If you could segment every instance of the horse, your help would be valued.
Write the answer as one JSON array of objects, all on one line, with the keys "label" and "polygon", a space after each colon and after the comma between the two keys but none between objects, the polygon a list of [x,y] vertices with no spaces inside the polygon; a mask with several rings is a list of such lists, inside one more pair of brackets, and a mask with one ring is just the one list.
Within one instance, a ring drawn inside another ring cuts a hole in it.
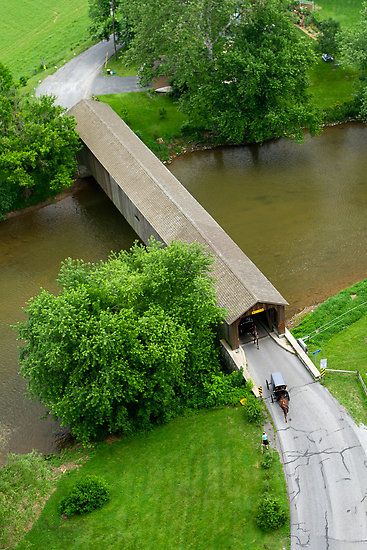
[{"label": "horse", "polygon": [[284,395],[283,395],[279,398],[278,402],[282,410],[283,410],[285,421],[287,424],[287,415],[289,411],[289,402],[288,398]]},{"label": "horse", "polygon": [[256,344],[258,350],[259,348],[259,344],[258,335],[257,331],[256,326],[257,325],[253,324],[250,329],[250,333],[252,336],[253,340],[253,344]]}]

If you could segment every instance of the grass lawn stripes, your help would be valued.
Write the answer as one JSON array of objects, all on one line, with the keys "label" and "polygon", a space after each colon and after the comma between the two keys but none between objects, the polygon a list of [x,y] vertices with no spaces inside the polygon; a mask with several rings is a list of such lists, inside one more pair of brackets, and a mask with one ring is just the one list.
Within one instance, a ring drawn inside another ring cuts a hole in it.
[{"label": "grass lawn stripes", "polygon": [[[19,549],[31,548],[74,549],[96,548],[138,549],[153,548],[162,550],[171,548],[196,550],[234,548],[257,550],[289,548],[289,525],[276,532],[262,533],[255,523],[256,507],[265,487],[269,487],[287,505],[286,489],[279,460],[268,471],[261,468],[261,428],[245,423],[243,408],[224,408],[180,418],[150,432],[113,443],[99,445],[91,459],[77,471],[72,472],[60,480],[57,492],[52,495],[42,515]],[[111,500],[103,508],[85,516],[62,520],[58,511],[59,502],[76,479],[85,474],[95,474],[105,479],[110,486]]]},{"label": "grass lawn stripes", "polygon": [[43,77],[41,65],[45,64],[48,68],[56,65],[60,66],[70,59],[86,45],[91,43],[88,33],[89,20],[88,15],[88,0],[0,0],[0,61],[9,67],[16,80],[21,76],[31,77],[37,70]]}]

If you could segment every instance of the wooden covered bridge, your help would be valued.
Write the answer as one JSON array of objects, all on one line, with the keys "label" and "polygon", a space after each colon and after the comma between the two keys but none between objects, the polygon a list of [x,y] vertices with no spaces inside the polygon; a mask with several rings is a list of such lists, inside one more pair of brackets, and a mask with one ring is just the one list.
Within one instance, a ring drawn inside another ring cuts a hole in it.
[{"label": "wooden covered bridge", "polygon": [[222,334],[233,350],[239,347],[239,325],[242,318],[254,315],[271,329],[275,328],[282,335],[285,329],[285,300],[269,281],[208,213],[107,104],[89,100],[82,100],[69,111],[77,119],[77,129],[85,146],[80,157],[80,162],[101,186],[144,243],[152,236],[167,244],[175,240],[190,242],[196,241],[205,245],[214,258],[214,274],[218,303],[228,311]]}]

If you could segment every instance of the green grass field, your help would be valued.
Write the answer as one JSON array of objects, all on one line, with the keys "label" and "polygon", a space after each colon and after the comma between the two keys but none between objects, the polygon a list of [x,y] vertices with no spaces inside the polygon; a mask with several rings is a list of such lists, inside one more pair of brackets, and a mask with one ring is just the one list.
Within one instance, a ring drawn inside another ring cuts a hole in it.
[{"label": "green grass field", "polygon": [[[39,520],[18,548],[55,550],[96,548],[101,549],[166,549],[219,550],[237,548],[256,550],[281,550],[289,547],[289,525],[278,531],[263,534],[256,525],[254,516],[258,501],[265,488],[270,488],[279,495],[287,508],[286,488],[278,459],[268,471],[260,467],[261,456],[260,445],[262,428],[246,424],[242,408],[225,408],[200,413],[184,418],[179,418],[150,432],[109,444],[101,444],[87,463],[62,478],[55,493],[50,498]],[[98,474],[110,484],[111,501],[103,508],[90,514],[66,520],[61,519],[58,510],[59,502],[76,479],[85,474]]]},{"label": "green grass field", "polygon": [[309,91],[312,96],[315,106],[320,109],[325,109],[352,100],[355,89],[355,85],[358,78],[357,72],[351,69],[345,68],[332,63],[325,63],[321,59],[310,72],[310,84]]},{"label": "green grass field", "polygon": [[114,110],[161,160],[167,160],[170,156],[168,145],[181,136],[181,128],[186,119],[185,115],[178,110],[177,105],[169,97],[149,92],[133,92],[130,93],[98,96],[100,100],[110,105]]},{"label": "green grass field", "polygon": [[[312,336],[307,342],[310,352],[320,348],[321,350],[317,357],[328,358],[328,368],[340,370],[359,370],[363,379],[367,383],[367,280],[364,280],[328,299],[313,312],[305,316],[298,326],[291,330],[296,337]],[[355,375],[332,374],[327,373],[325,379],[326,385],[330,390],[348,410],[357,422],[367,423],[367,398],[363,391],[360,383]],[[319,366],[317,359],[315,364]]]},{"label": "green grass field", "polygon": [[108,63],[102,73],[107,74],[105,69],[109,68],[109,69],[113,70],[116,75],[121,77],[128,76],[134,76],[138,74],[138,67],[129,65],[125,61],[124,55],[124,51],[120,50],[108,60]]},{"label": "green grass field", "polygon": [[357,423],[367,424],[367,398],[360,384],[355,375],[327,373],[326,378],[326,385],[329,390],[348,411]]},{"label": "green grass field", "polygon": [[323,18],[327,18],[331,17],[340,22],[342,28],[351,28],[357,23],[362,6],[363,0],[318,0],[314,3],[321,9],[317,13]]},{"label": "green grass field", "polygon": [[[48,68],[60,65],[69,60],[91,42],[88,35],[89,20],[88,15],[88,0],[0,0],[0,61],[10,68],[15,78],[22,76],[30,77],[44,63]],[[41,72],[39,78],[43,78]]]}]

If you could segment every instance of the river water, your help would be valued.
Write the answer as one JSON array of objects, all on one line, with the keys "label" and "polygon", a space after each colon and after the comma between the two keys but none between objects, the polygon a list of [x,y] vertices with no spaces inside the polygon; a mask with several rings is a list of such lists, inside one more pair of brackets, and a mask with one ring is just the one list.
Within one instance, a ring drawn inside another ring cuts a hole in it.
[{"label": "river water", "polygon": [[320,302],[330,295],[367,276],[367,126],[355,125],[329,127],[320,136],[312,138],[307,135],[302,145],[284,140],[246,147],[231,147],[192,153],[176,160],[170,168],[174,174],[270,280],[289,302],[287,317],[307,306]]},{"label": "river water", "polygon": [[34,448],[47,453],[55,450],[56,436],[60,430],[59,425],[49,419],[43,421],[44,409],[37,403],[32,401],[25,396],[25,383],[18,374],[18,353],[15,331],[10,327],[24,318],[22,308],[28,300],[39,292],[40,286],[57,293],[56,279],[61,261],[67,257],[82,258],[88,262],[106,258],[110,250],[128,249],[137,237],[125,220],[97,185],[91,180],[70,196],[54,204],[32,212],[15,217],[0,223],[0,407],[0,462],[8,449],[17,452],[27,452]]},{"label": "river water", "polygon": [[[169,168],[258,266],[290,303],[288,317],[305,306],[314,304],[353,282],[367,277],[367,127],[355,125],[327,129],[321,136],[314,138],[306,136],[305,143],[299,145],[287,140],[281,140],[260,146],[231,147],[193,153],[176,160]],[[21,309],[29,298],[36,294],[41,286],[51,291],[58,291],[55,281],[61,261],[68,256],[93,261],[106,258],[109,251],[130,247],[136,236],[115,208],[93,182],[57,203],[0,223],[0,448],[2,437],[8,440],[2,451],[26,452],[35,448],[47,453],[55,450],[55,436],[60,428],[50,420],[41,420],[44,409],[24,396],[25,385],[18,374],[17,346],[14,330],[9,327],[24,317]]]}]

